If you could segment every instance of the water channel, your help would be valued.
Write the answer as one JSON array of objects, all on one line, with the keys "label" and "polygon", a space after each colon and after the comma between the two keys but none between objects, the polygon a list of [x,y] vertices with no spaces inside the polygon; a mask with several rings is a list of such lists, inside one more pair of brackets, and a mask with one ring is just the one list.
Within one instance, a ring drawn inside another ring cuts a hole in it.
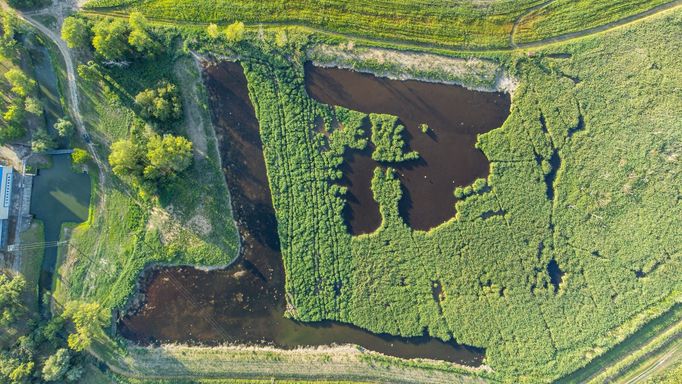
[{"label": "water channel", "polygon": [[61,228],[64,223],[79,223],[87,220],[91,193],[90,178],[86,173],[76,172],[72,169],[70,155],[53,155],[51,167],[38,170],[38,175],[34,177],[31,200],[31,212],[35,218],[42,221],[44,225],[46,247],[42,264],[39,286],[39,293],[51,290],[57,257],[58,249],[54,244],[60,240]]},{"label": "water channel", "polygon": [[[226,178],[231,195],[234,214],[243,242],[242,252],[235,264],[226,269],[206,271],[188,267],[152,268],[140,278],[145,300],[119,319],[118,330],[124,337],[143,344],[163,342],[200,343],[210,345],[225,343],[272,345],[283,348],[351,343],[389,355],[406,358],[429,358],[462,363],[474,366],[480,365],[484,356],[484,350],[426,337],[404,338],[371,333],[350,325],[333,322],[303,323],[284,318],[284,274],[277,233],[277,225],[270,195],[257,120],[248,96],[246,80],[239,64],[228,62],[206,66],[204,73]],[[476,127],[466,126],[469,130],[467,142],[472,146]],[[484,161],[475,175],[485,174],[488,165],[483,156],[479,155]],[[503,97],[495,96],[501,108],[509,108]],[[498,121],[482,121],[480,131]],[[426,93],[429,87],[453,87],[424,83]],[[438,121],[433,121],[437,135],[441,129]],[[354,165],[354,172],[365,172]],[[410,145],[414,146],[417,140],[409,140]],[[453,108],[446,104],[442,108]]]}]

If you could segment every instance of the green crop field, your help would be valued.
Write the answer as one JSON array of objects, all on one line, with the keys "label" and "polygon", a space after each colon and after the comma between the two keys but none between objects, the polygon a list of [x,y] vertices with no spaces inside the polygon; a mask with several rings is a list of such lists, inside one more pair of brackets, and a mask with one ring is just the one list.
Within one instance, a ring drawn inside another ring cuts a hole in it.
[{"label": "green crop field", "polygon": [[302,25],[330,32],[365,38],[472,49],[509,47],[515,22],[522,20],[519,41],[527,42],[540,40],[608,23],[646,10],[672,0],[626,0],[599,2],[581,1],[577,4],[573,1],[516,0],[453,1],[437,0],[418,1],[396,0],[369,1],[357,0],[323,0],[275,1],[229,0],[208,1],[170,0],[90,0],[85,7],[103,13],[123,14],[136,9],[153,19],[194,23],[203,22],[228,23],[236,20],[255,25],[263,24]]}]

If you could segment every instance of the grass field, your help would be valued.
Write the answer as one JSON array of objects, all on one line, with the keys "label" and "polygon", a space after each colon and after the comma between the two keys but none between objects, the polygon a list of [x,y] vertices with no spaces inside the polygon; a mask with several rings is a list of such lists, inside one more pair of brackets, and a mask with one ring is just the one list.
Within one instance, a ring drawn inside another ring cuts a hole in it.
[{"label": "grass field", "polygon": [[[70,251],[60,270],[63,280],[56,296],[62,301],[73,299],[95,300],[109,308],[121,307],[133,292],[135,281],[144,267],[152,263],[189,264],[212,266],[226,265],[236,256],[238,242],[227,191],[215,151],[206,151],[205,155],[197,156],[187,175],[161,190],[159,202],[144,201],[136,196],[136,192],[127,183],[109,174],[105,210],[95,212],[92,220],[74,229]],[[82,106],[89,131],[101,144],[101,155],[106,159],[109,143],[127,136],[134,118],[133,96],[163,79],[177,81],[174,72],[175,58],[164,56],[153,62],[138,62],[131,69],[100,69],[99,79],[90,81],[82,80],[79,85],[84,102]],[[185,121],[176,124],[171,128],[182,134],[186,133]],[[194,86],[198,77],[183,79],[181,86]]]},{"label": "grass field", "polygon": [[85,7],[103,12],[124,13],[135,8],[153,19],[186,22],[214,22],[223,24],[239,20],[251,25],[267,24],[302,25],[326,31],[377,40],[399,41],[447,47],[473,49],[510,47],[511,35],[515,22],[523,17],[524,22],[520,39],[525,42],[541,40],[582,29],[605,24],[655,6],[667,0],[624,0],[604,2],[581,1],[578,5],[571,1],[555,1],[546,8],[535,9],[548,2],[540,0],[447,1],[441,0],[422,1],[388,0],[368,2],[360,0],[326,0],[282,1],[256,2],[248,0],[191,1],[159,0],[91,0]]},{"label": "grass field", "polygon": [[222,380],[226,382],[245,380],[245,382],[262,380],[288,383],[299,382],[337,381],[342,382],[422,383],[439,384],[481,384],[487,382],[488,372],[486,368],[468,368],[443,362],[424,360],[413,360],[409,361],[360,350],[353,346],[335,346],[286,350],[264,347],[223,346],[209,347],[174,345],[165,345],[158,347],[141,347],[128,345],[124,348],[105,341],[94,346],[93,352],[97,358],[107,361],[113,375],[123,375],[134,383],[145,380],[174,383],[197,380]]},{"label": "grass field", "polygon": [[[38,284],[42,267],[42,263],[44,255],[44,247],[41,246],[21,251],[21,265],[20,269],[22,274],[26,280],[28,290],[26,300],[28,306],[33,309],[37,309],[38,299]],[[31,224],[30,228],[20,234],[21,244],[39,244],[44,243],[45,239],[44,232],[44,224],[39,220],[34,220]]]}]

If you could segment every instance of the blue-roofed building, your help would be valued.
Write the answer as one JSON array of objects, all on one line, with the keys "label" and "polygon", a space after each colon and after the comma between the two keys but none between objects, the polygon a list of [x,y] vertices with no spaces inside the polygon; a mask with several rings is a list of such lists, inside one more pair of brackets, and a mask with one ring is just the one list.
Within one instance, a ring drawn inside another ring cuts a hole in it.
[{"label": "blue-roofed building", "polygon": [[13,168],[10,166],[1,166],[0,169],[0,248],[5,248],[7,244],[8,232],[8,221],[10,209],[13,181]]}]

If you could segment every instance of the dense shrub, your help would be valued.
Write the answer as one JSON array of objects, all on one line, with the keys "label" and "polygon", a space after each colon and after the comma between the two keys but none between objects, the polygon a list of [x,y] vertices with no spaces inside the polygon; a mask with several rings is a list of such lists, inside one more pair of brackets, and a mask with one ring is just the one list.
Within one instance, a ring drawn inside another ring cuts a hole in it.
[{"label": "dense shrub", "polygon": [[135,97],[135,101],[138,106],[143,117],[156,120],[160,122],[167,122],[173,120],[178,120],[182,115],[182,104],[175,84],[164,82],[154,89],[147,89],[141,92]]}]

